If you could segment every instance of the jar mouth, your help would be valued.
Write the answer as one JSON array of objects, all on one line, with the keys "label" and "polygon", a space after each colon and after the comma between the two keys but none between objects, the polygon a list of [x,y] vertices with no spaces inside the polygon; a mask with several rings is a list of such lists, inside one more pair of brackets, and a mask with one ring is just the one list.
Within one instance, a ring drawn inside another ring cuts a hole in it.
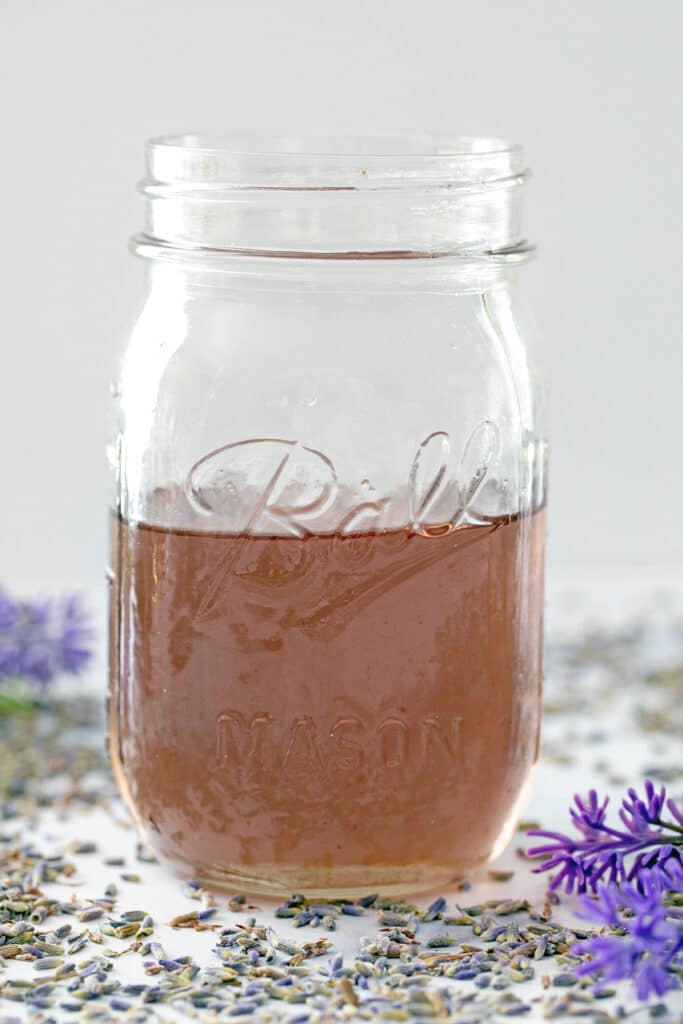
[{"label": "jar mouth", "polygon": [[151,139],[147,145],[148,176],[141,185],[145,192],[156,184],[205,186],[233,188],[321,189],[356,189],[410,186],[420,182],[472,189],[495,185],[513,187],[529,175],[522,147],[499,138],[430,136],[328,136],[267,138],[214,131],[161,136]]},{"label": "jar mouth", "polygon": [[529,174],[522,147],[497,138],[421,136],[338,136],[267,139],[218,131],[158,136],[147,143],[147,174],[139,187],[147,200],[147,222],[142,240],[163,246],[266,255],[318,255],[431,256],[460,252],[510,250],[522,245],[520,192]]}]

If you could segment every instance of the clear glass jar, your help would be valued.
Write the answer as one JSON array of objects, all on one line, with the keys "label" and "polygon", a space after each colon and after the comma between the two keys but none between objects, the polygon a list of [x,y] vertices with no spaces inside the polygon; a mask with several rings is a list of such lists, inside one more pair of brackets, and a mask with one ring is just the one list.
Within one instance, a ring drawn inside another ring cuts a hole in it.
[{"label": "clear glass jar", "polygon": [[521,233],[521,195],[527,172],[520,148],[488,139],[323,142],[255,147],[218,135],[159,138],[148,145],[147,224],[134,249],[147,260],[149,288],[121,365],[115,450],[117,494],[112,520],[110,746],[118,781],[146,841],[206,883],[259,893],[353,894],[418,890],[441,885],[500,852],[512,833],[537,758],[541,691],[546,462],[542,391],[516,296],[517,267],[532,253]]}]

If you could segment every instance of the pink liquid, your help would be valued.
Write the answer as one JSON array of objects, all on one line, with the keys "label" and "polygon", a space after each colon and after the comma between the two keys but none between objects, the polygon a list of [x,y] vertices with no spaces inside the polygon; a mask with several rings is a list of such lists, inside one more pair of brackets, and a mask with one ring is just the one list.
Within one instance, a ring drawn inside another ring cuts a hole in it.
[{"label": "pink liquid", "polygon": [[495,855],[507,841],[537,757],[541,697],[544,512],[525,519],[461,528],[430,538],[405,531],[347,536],[336,534],[280,538],[171,530],[115,520],[111,663],[111,755],[120,784],[146,838],[161,853],[191,865],[195,876],[257,892],[347,893],[375,888],[385,892],[432,887]]}]

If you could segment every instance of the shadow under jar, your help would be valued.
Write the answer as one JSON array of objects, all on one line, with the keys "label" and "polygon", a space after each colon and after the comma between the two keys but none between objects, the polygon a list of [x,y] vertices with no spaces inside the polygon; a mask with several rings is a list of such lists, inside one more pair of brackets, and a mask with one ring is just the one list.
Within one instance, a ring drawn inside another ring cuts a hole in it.
[{"label": "shadow under jar", "polygon": [[442,885],[500,852],[511,836],[539,752],[546,458],[541,387],[516,294],[517,269],[532,253],[521,233],[521,193],[527,174],[521,148],[490,139],[324,140],[256,146],[244,140],[209,134],[159,138],[148,145],[147,223],[134,248],[148,262],[148,290],[121,362],[112,460],[117,473],[111,563],[110,750],[117,779],[145,840],[208,884],[266,894],[344,895],[405,892]]}]

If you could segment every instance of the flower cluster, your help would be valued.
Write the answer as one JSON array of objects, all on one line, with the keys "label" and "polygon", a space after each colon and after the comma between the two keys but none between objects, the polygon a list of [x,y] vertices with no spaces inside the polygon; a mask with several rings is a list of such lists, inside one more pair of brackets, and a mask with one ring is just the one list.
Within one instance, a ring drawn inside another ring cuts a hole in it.
[{"label": "flower cluster", "polygon": [[627,978],[632,979],[639,999],[644,1000],[652,996],[661,996],[670,988],[677,987],[683,974],[683,909],[676,906],[670,894],[683,892],[683,864],[670,857],[664,867],[641,868],[637,877],[637,884],[625,883],[620,886],[614,883],[598,884],[595,897],[583,896],[582,901],[584,916],[617,933],[595,935],[573,946],[572,953],[590,954],[590,959],[580,964],[574,972],[579,976],[594,976],[598,982],[598,989],[609,982]]},{"label": "flower cluster", "polygon": [[49,600],[31,603],[14,601],[6,592],[0,589],[0,683],[9,679],[25,679],[37,684],[42,689],[60,673],[79,674],[88,664],[92,655],[93,630],[77,596],[69,596],[59,600]]},{"label": "flower cluster", "polygon": [[683,808],[667,797],[664,786],[658,792],[651,781],[646,781],[644,797],[640,797],[635,789],[630,789],[619,810],[620,828],[609,825],[606,820],[609,797],[601,801],[593,789],[586,800],[577,795],[569,812],[577,835],[541,830],[532,831],[527,834],[551,841],[528,849],[528,856],[546,858],[535,872],[556,871],[550,886],[553,890],[563,886],[568,893],[596,892],[599,883],[607,882],[619,885],[637,881],[645,870],[659,868],[668,873],[679,870],[683,861]]}]

